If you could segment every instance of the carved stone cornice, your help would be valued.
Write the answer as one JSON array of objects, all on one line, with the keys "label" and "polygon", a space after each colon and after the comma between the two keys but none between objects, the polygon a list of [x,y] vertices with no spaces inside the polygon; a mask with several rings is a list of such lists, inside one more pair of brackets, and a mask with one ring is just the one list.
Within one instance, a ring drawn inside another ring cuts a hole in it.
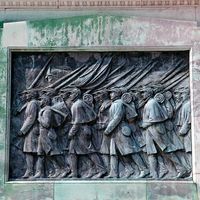
[{"label": "carved stone cornice", "polygon": [[188,7],[199,6],[200,4],[200,0],[1,0],[0,3],[0,9],[54,9],[67,9],[71,10],[82,9],[105,9],[105,8],[109,9],[126,8],[124,9],[139,8],[156,8],[161,7],[159,8],[174,7]]}]

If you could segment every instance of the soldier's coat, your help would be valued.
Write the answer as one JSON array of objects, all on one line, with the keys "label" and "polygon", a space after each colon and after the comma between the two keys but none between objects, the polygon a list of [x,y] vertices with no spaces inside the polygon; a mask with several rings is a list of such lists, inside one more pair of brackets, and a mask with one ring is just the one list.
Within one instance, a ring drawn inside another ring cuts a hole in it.
[{"label": "soldier's coat", "polygon": [[38,115],[39,107],[38,102],[35,100],[30,100],[32,101],[28,102],[26,107],[25,114],[24,118],[25,120],[20,130],[25,136],[23,151],[27,153],[36,153],[37,151],[38,141],[39,131],[39,127],[37,119]]},{"label": "soldier's coat", "polygon": [[143,116],[143,125],[147,125],[145,132],[145,136],[146,144],[147,154],[154,154],[158,153],[158,151],[156,145],[163,151],[167,152],[171,152],[174,151],[175,147],[171,143],[167,137],[166,133],[165,122],[168,118],[168,116],[164,109],[161,106],[155,99],[151,98],[145,105],[144,107]]},{"label": "soldier's coat", "polygon": [[184,146],[186,152],[190,152],[192,151],[191,134],[191,108],[190,101],[186,101],[181,108],[181,109],[178,116],[177,125],[179,128],[179,133],[183,136],[179,137],[182,138]]},{"label": "soldier's coat", "polygon": [[45,155],[43,154],[50,155],[58,155],[62,153],[58,148],[57,140],[57,136],[53,127],[54,121],[54,114],[50,107],[51,106],[45,106],[44,108],[40,110],[38,118],[38,120],[40,124],[40,132],[38,144],[38,155]]},{"label": "soldier's coat", "polygon": [[74,154],[87,154],[96,152],[96,151],[93,144],[92,143],[92,139],[91,139],[93,132],[92,134],[92,129],[90,123],[94,121],[96,118],[96,114],[93,109],[93,108],[88,105],[83,101],[79,99],[75,102],[73,104],[71,108],[72,118],[72,123],[73,125],[69,132],[75,132],[74,136],[71,140],[69,144],[69,153]]},{"label": "soldier's coat", "polygon": [[119,151],[121,155],[126,155],[134,153],[134,151],[131,136],[131,130],[127,122],[125,121],[126,113],[125,105],[124,105],[122,100],[120,98],[112,103],[109,112],[109,122],[105,132],[109,133],[111,136],[110,154],[113,155],[117,155],[117,151]]}]

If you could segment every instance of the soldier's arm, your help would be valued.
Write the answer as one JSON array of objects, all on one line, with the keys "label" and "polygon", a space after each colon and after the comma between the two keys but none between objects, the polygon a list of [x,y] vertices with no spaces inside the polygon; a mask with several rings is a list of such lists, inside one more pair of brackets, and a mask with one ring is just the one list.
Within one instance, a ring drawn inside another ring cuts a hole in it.
[{"label": "soldier's arm", "polygon": [[108,125],[105,131],[105,134],[111,134],[112,131],[118,126],[121,121],[123,117],[123,105],[121,104],[116,104],[115,109],[115,111],[114,115],[108,124]]},{"label": "soldier's arm", "polygon": [[39,121],[41,125],[45,128],[50,128],[52,124],[51,125],[52,119],[51,121],[52,116],[52,112],[51,109],[48,109],[44,111],[42,115],[42,117],[41,115]]},{"label": "soldier's arm", "polygon": [[38,113],[37,106],[35,103],[33,103],[30,105],[29,112],[28,114],[27,112],[27,116],[28,116],[25,120],[22,127],[21,126],[20,133],[21,131],[24,135],[27,134],[27,133],[32,127],[36,121],[37,117],[37,111]]}]

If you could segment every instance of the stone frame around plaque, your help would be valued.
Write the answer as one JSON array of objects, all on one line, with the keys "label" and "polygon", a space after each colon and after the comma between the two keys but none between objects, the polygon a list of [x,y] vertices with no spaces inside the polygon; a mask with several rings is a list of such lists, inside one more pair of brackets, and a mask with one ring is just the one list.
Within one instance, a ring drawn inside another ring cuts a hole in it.
[{"label": "stone frame around plaque", "polygon": [[[115,52],[122,51],[144,51],[148,52],[155,51],[188,51],[190,56],[191,55],[191,49],[189,46],[169,47],[164,48],[152,47],[126,47],[122,46],[124,47],[101,47],[73,48],[23,48],[9,48],[8,58],[9,62],[9,65],[7,73],[8,75],[8,81],[7,102],[7,128],[6,133],[7,131],[6,140],[6,157],[5,168],[6,172],[5,181],[7,183],[13,183],[13,181],[11,181],[10,182],[8,172],[9,174],[9,149],[10,143],[8,133],[10,134],[9,128],[10,126],[10,108],[11,88],[11,60],[13,59],[10,59],[12,55],[13,52],[64,52],[62,51],[71,52],[84,52],[91,51],[95,52],[97,51],[102,52],[106,52],[117,51]],[[189,55],[189,67],[190,79],[191,79],[192,73],[191,66],[190,57]],[[61,182],[70,182],[74,183],[79,182],[79,180],[75,180],[71,181],[67,180],[62,180]],[[39,182],[48,183],[49,181],[44,181],[40,180]],[[192,139],[194,138],[193,135],[194,135],[193,128],[192,130]],[[15,183],[18,182],[23,182],[23,180],[18,180],[20,181],[14,181]],[[53,180],[53,183],[54,182],[60,182],[59,180]],[[129,182],[135,181],[136,180],[129,180],[127,181]],[[116,181],[122,182],[125,180],[118,180]],[[192,115],[193,117],[193,113],[192,111],[191,117],[193,120]],[[191,94],[191,103],[193,98]],[[191,81],[189,87],[191,88]],[[35,182],[33,181],[29,180],[31,181],[29,182]],[[50,180],[50,182],[52,182],[52,180]],[[193,161],[194,163],[194,158]],[[194,180],[194,175],[193,178]]]},{"label": "stone frame around plaque", "polygon": [[[107,10],[103,13],[99,12],[88,16],[88,11],[83,19],[77,12],[66,13],[62,22],[69,22],[74,20],[74,17],[84,24],[87,19],[92,20],[101,19],[102,15],[106,15],[111,29],[114,25],[116,31],[114,35],[110,35],[109,31],[102,34],[102,38],[110,40],[99,41],[90,36],[97,32],[92,27],[89,31],[84,28],[78,29],[73,25],[75,31],[64,36],[64,39],[69,38],[68,44],[61,40],[55,41],[50,31],[48,35],[54,43],[49,43],[47,39],[47,35],[40,36],[35,34],[34,30],[41,31],[44,27],[39,27],[38,21],[34,27],[30,27],[30,21],[29,13],[32,17],[31,20],[39,20],[44,24],[47,31],[52,30],[57,30],[55,25],[60,23],[60,19],[55,20],[53,25],[51,20],[41,20],[39,16],[34,15],[31,11],[23,15],[10,12],[26,22],[17,22],[15,17],[12,15],[12,23],[5,23],[1,26],[0,35],[3,31],[3,37],[1,41],[1,53],[3,53],[3,57],[0,70],[2,77],[2,83],[6,82],[7,71],[8,65],[6,55],[9,49],[44,49],[65,49],[72,48],[84,50],[96,48],[99,49],[108,49],[161,50],[190,50],[190,81],[192,104],[193,166],[193,181],[121,181],[106,181],[102,183],[101,181],[44,181],[8,181],[4,175],[6,172],[7,153],[4,157],[5,149],[8,150],[5,144],[6,137],[5,122],[7,115],[4,110],[6,109],[6,101],[3,95],[7,94],[7,89],[4,83],[1,87],[1,100],[4,109],[0,121],[2,129],[0,135],[2,139],[0,144],[1,148],[1,179],[0,192],[2,198],[19,199],[45,199],[74,200],[74,198],[84,200],[97,198],[102,199],[119,199],[123,200],[128,199],[140,200],[168,199],[169,195],[173,199],[198,199],[197,195],[199,188],[200,178],[199,174],[200,170],[198,163],[199,159],[199,93],[199,53],[200,49],[198,19],[193,16],[195,10],[199,11],[199,8],[183,9],[173,9],[169,7],[166,12],[161,12],[156,6],[156,10],[161,14],[152,13],[142,10],[140,17],[135,17],[139,13],[132,11],[126,13],[126,16],[117,10],[114,13]],[[177,16],[177,13],[182,13],[184,10],[184,15]],[[49,17],[48,12],[44,12],[46,18]],[[144,17],[143,12],[147,13],[148,18]],[[33,43],[32,42],[33,36],[37,36]],[[141,35],[136,34],[142,29]],[[110,18],[116,21],[109,22]],[[76,36],[77,31],[82,33]],[[124,31],[120,31],[122,27],[124,27]],[[185,12],[189,10],[189,15]],[[52,27],[47,26],[51,23]]]}]

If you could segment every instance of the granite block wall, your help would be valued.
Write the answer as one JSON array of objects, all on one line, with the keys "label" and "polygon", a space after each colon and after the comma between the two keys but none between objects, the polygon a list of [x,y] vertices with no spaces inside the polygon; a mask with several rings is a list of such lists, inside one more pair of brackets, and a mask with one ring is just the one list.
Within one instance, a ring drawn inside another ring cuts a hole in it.
[{"label": "granite block wall", "polygon": [[[200,185],[200,156],[199,152],[200,144],[200,97],[199,99],[200,89],[199,85],[200,77],[200,30],[197,25],[197,21],[188,21],[150,18],[130,16],[122,16],[102,15],[89,15],[69,17],[60,19],[29,21],[6,23],[0,28],[0,127],[0,199],[17,200],[38,200],[46,200],[130,200],[197,200],[197,189]],[[6,120],[7,116],[6,107],[6,96],[8,88],[7,79],[8,60],[7,57],[8,50],[13,47],[24,48],[33,48],[51,50],[67,50],[71,48],[82,51],[87,50],[146,50],[190,50],[190,63],[192,100],[192,127],[193,149],[193,181],[167,181],[163,182],[159,181],[118,181],[104,181],[106,182],[85,181],[61,182],[57,181],[45,182],[11,182],[7,181],[8,160],[6,150],[8,146],[5,141],[8,136],[8,132],[6,132]]]}]

